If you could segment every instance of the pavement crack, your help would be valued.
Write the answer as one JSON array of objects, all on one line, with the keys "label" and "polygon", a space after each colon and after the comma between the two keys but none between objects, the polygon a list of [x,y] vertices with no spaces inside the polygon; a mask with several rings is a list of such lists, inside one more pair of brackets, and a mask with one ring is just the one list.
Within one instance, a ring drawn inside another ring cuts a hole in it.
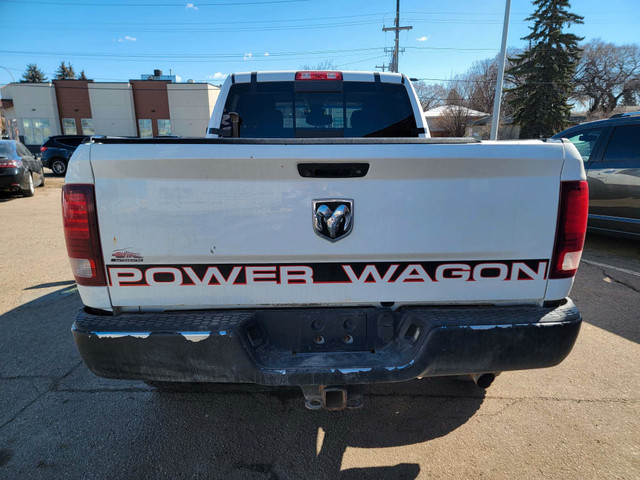
[{"label": "pavement crack", "polygon": [[[38,401],[47,394],[57,390],[59,382],[72,374],[82,363],[82,361],[80,361],[72,367],[68,372],[59,377],[35,376],[30,376],[16,377],[16,379],[23,378],[30,378],[32,383],[35,378],[47,378],[52,380],[51,384],[46,389],[39,393],[30,401],[25,405],[9,419],[0,425],[0,431],[12,423],[18,418],[32,405]],[[34,384],[34,388],[38,391],[37,387]]]},{"label": "pavement crack", "polygon": [[7,426],[17,419],[20,415],[32,405],[50,391],[46,390],[39,394],[32,400],[25,405],[15,414],[7,421],[0,425],[0,430],[4,429]]},{"label": "pavement crack", "polygon": [[591,264],[588,264],[601,271],[602,275],[610,279],[614,283],[628,288],[637,293],[640,293],[640,289],[629,283],[616,277],[609,272],[605,271],[607,269],[602,267]]},{"label": "pavement crack", "polygon": [[[628,288],[637,293],[640,293],[640,289],[637,288],[629,283],[619,279],[620,278],[616,278],[610,274],[605,274],[607,276],[615,283],[623,286]],[[604,269],[603,272],[604,273]]]},{"label": "pavement crack", "polygon": [[49,391],[59,391],[59,385],[61,381],[67,378],[79,367],[83,364],[83,360],[79,360],[68,372],[61,376],[56,378],[49,389]]}]

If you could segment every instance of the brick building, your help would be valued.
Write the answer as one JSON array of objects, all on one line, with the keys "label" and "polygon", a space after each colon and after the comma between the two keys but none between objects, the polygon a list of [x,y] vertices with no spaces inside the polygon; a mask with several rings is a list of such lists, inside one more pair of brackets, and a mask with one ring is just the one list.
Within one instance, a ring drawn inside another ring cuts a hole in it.
[{"label": "brick building", "polygon": [[173,135],[193,137],[203,137],[220,89],[208,83],[173,83],[169,80],[160,80],[152,77],[148,80],[131,80],[127,82],[95,82],[91,80],[56,80],[46,83],[10,83],[0,89],[2,99],[0,104],[2,119],[3,134],[12,138],[18,137],[33,151],[39,151],[39,147],[49,136],[64,134],[130,136],[149,137],[161,135]]}]

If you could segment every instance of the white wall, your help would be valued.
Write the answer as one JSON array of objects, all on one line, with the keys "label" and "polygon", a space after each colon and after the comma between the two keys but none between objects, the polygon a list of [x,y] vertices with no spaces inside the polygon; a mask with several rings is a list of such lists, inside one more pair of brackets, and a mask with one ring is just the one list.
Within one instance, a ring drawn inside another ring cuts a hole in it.
[{"label": "white wall", "polygon": [[10,83],[1,88],[1,95],[3,99],[13,99],[13,108],[7,109],[5,113],[7,120],[17,119],[19,134],[24,135],[23,119],[49,119],[50,135],[60,135],[60,125],[55,93],[55,88],[52,83]]},{"label": "white wall", "polygon": [[187,84],[167,84],[168,99],[172,129],[172,134],[181,136],[192,137],[204,137],[214,105],[220,90],[219,87],[201,83]]},{"label": "white wall", "polygon": [[136,120],[133,99],[132,86],[128,83],[89,83],[88,88],[92,114],[96,134],[101,135],[124,136],[137,136]]}]

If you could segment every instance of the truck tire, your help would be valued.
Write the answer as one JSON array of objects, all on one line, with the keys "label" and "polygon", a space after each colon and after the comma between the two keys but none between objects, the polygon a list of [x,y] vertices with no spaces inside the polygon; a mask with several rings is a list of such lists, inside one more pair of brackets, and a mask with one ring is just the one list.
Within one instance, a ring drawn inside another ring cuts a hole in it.
[{"label": "truck tire", "polygon": [[66,174],[67,166],[67,162],[61,159],[57,158],[51,161],[51,169],[56,176],[63,176]]}]

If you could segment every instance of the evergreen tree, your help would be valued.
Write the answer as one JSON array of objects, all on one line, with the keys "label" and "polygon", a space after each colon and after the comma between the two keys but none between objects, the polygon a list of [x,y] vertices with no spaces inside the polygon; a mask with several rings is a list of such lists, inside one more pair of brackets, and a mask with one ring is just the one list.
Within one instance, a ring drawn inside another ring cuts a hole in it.
[{"label": "evergreen tree", "polygon": [[22,78],[22,82],[27,83],[33,83],[46,82],[47,79],[43,71],[38,68],[36,64],[27,64],[27,70],[23,73]]},{"label": "evergreen tree", "polygon": [[71,64],[67,66],[63,60],[55,73],[55,79],[76,79],[76,75],[74,70]]},{"label": "evergreen tree", "polygon": [[511,105],[514,110],[514,121],[521,126],[520,138],[535,138],[550,136],[564,129],[568,124],[571,109],[568,100],[573,90],[572,78],[579,58],[580,49],[577,44],[583,38],[563,32],[563,27],[583,23],[583,17],[568,11],[570,4],[570,0],[532,0],[536,10],[526,21],[534,20],[534,26],[530,27],[531,33],[522,39],[530,42],[531,48],[511,59],[513,65],[507,73],[519,79],[518,86],[510,90],[512,94]]},{"label": "evergreen tree", "polygon": [[78,76],[78,80],[88,80],[87,78],[84,70],[82,70],[79,77]]}]

